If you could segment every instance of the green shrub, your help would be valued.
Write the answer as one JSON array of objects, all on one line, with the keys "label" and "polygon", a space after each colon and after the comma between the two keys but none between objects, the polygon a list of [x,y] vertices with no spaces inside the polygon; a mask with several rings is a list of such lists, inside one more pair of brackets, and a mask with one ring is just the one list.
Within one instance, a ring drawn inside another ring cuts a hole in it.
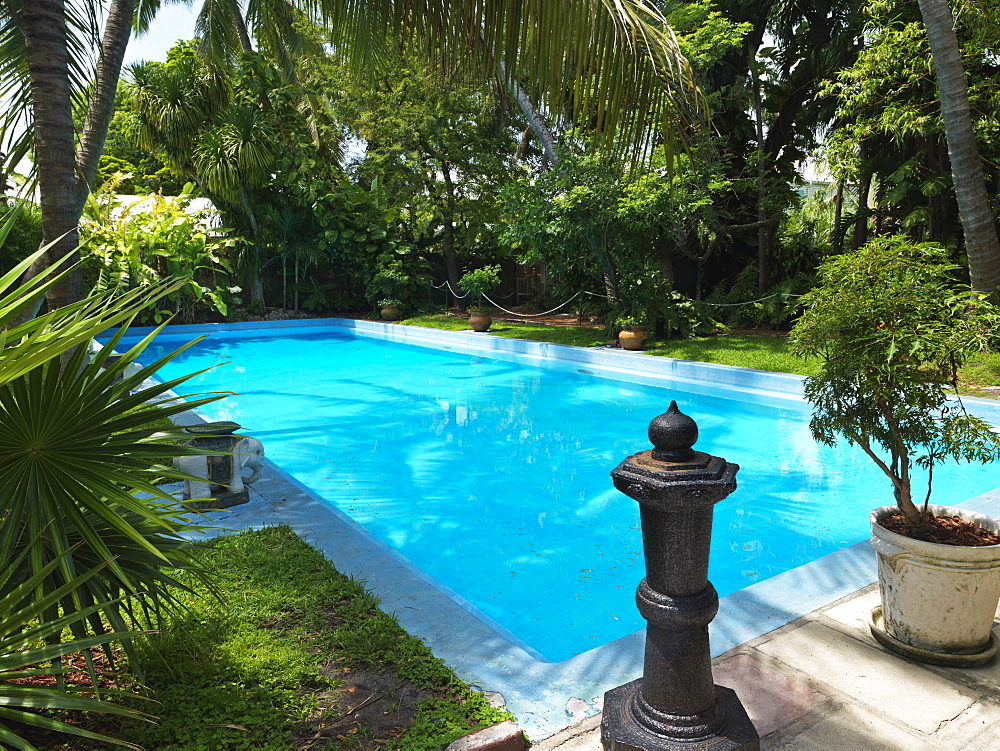
[{"label": "green shrub", "polygon": [[0,275],[9,271],[26,257],[38,250],[42,240],[41,212],[38,206],[30,202],[17,200],[11,208],[13,212],[13,223],[5,240],[0,243]]},{"label": "green shrub", "polygon": [[483,295],[499,286],[501,282],[499,277],[500,265],[488,266],[466,272],[458,281],[459,288],[465,292],[473,296],[477,307],[481,308],[484,306]]},{"label": "green shrub", "polygon": [[168,277],[183,280],[182,284],[149,310],[148,319],[157,324],[170,317],[176,323],[193,323],[205,320],[212,314],[226,316],[231,305],[240,302],[235,296],[241,290],[230,283],[231,267],[224,253],[236,240],[213,241],[208,236],[203,215],[188,210],[194,185],[186,184],[184,193],[176,198],[167,198],[157,194],[148,195],[129,205],[120,204],[113,194],[117,184],[109,181],[98,195],[89,196],[81,226],[82,254],[88,270],[94,277],[94,289],[119,294],[130,289],[148,286]]}]

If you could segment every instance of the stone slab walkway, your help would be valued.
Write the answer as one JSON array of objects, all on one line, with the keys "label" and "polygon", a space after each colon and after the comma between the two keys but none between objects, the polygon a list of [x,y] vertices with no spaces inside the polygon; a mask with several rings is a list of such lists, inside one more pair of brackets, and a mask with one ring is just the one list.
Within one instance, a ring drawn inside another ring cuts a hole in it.
[{"label": "stone slab walkway", "polygon": [[[953,669],[918,664],[889,653],[876,643],[868,629],[868,613],[880,601],[874,584],[721,655],[713,661],[716,682],[736,690],[762,738],[763,750],[828,751],[832,749],[854,749],[868,751],[984,751],[1000,748],[1000,659],[980,668]],[[600,751],[599,716],[593,716],[531,747],[535,751]]]}]

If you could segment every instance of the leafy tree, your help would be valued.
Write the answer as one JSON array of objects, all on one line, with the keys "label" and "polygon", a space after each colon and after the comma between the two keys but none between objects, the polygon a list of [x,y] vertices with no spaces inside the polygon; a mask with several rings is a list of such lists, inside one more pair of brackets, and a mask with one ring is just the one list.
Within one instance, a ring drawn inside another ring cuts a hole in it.
[{"label": "leafy tree", "polygon": [[119,193],[138,195],[154,193],[173,196],[181,194],[185,182],[183,178],[164,164],[153,152],[137,145],[137,134],[133,133],[135,122],[134,113],[124,105],[124,87],[120,84],[115,109],[100,160],[93,190],[97,193],[109,180],[116,180]]},{"label": "leafy tree", "polygon": [[[933,466],[946,460],[991,461],[1000,457],[1000,438],[987,423],[967,413],[959,398],[949,398],[940,381],[956,385],[957,368],[969,357],[992,346],[1000,319],[996,308],[980,294],[954,281],[958,267],[950,261],[946,250],[930,243],[914,244],[901,237],[874,239],[857,251],[828,259],[820,269],[820,284],[802,299],[806,309],[793,331],[793,350],[802,355],[818,355],[823,359],[820,373],[807,379],[804,391],[814,410],[810,425],[814,438],[831,446],[842,436],[862,449],[890,480],[897,504],[918,537],[923,528],[930,498]],[[927,492],[920,510],[914,497],[912,472],[915,465],[928,470]]]},{"label": "leafy tree", "polygon": [[192,45],[183,42],[170,51],[167,63],[144,63],[129,70],[132,80],[125,88],[125,104],[131,113],[131,125],[140,145],[158,155],[178,173],[195,182],[223,213],[227,223],[232,225],[248,240],[238,243],[235,254],[235,264],[252,300],[263,303],[263,264],[259,220],[262,209],[261,196],[275,169],[278,156],[276,141],[278,132],[271,114],[261,108],[258,98],[251,90],[251,83],[261,62],[250,55],[231,71],[213,68],[196,51]]},{"label": "leafy tree", "polygon": [[494,229],[499,218],[498,189],[511,179],[516,132],[500,104],[482,83],[461,67],[441,72],[414,52],[395,54],[376,75],[351,76],[349,69],[331,65],[325,69],[325,78],[334,92],[335,111],[348,129],[364,142],[364,153],[354,170],[363,185],[378,177],[389,205],[399,213],[396,238],[425,252],[440,246],[448,279],[454,290],[458,282],[459,256],[483,253],[494,257],[498,250]]},{"label": "leafy tree", "polygon": [[[719,0],[710,7],[740,35],[735,44],[706,47],[711,53],[695,71],[710,106],[713,130],[700,157],[706,185],[710,179],[728,183],[729,188],[714,195],[718,241],[702,263],[705,289],[731,286],[735,276],[752,263],[757,267],[756,293],[763,293],[785,274],[776,261],[778,228],[785,213],[798,199],[790,187],[797,178],[798,163],[815,147],[817,136],[833,118],[833,106],[820,95],[820,83],[851,62],[860,47],[864,19],[857,0],[841,0],[747,3],[736,0]],[[674,25],[686,4],[680,3],[668,16]],[[694,30],[692,41],[700,45],[712,39]],[[716,35],[726,28],[715,21]]]},{"label": "leafy tree", "polygon": [[[860,192],[867,198],[870,185],[875,195],[874,232],[906,231],[916,238],[927,238],[957,248],[960,220],[954,184],[970,182],[967,178],[953,180],[944,121],[937,103],[938,93],[926,30],[916,6],[885,1],[871,6],[869,43],[854,65],[840,72],[827,89],[837,97],[839,123],[827,140],[828,159],[842,179],[860,182]],[[985,161],[984,165],[990,180],[997,178],[995,136],[1000,129],[994,104],[997,74],[992,58],[996,34],[988,15],[963,14],[957,26],[968,80],[968,95],[975,117],[973,123]],[[853,218],[853,244],[861,244],[868,233],[867,199]]]},{"label": "leafy tree", "polygon": [[[590,0],[563,4],[472,6],[462,2],[409,6],[406,13],[387,0],[365,0],[307,9],[333,20],[343,49],[350,51],[359,66],[376,56],[382,48],[385,28],[403,28],[427,38],[428,48],[448,61],[469,55],[486,69],[503,62],[512,77],[527,83],[535,100],[548,99],[554,112],[562,112],[569,95],[582,93],[577,83],[585,79],[594,95],[576,96],[571,115],[584,119],[596,115],[595,124],[605,143],[623,151],[626,144],[648,144],[655,124],[665,124],[692,99],[686,68],[669,35],[663,31],[659,14],[639,0],[613,4]],[[33,134],[46,242],[59,239],[50,252],[60,255],[76,246],[75,228],[94,177],[111,117],[122,61],[137,7],[135,0],[110,0],[100,47],[85,12],[79,16],[64,0],[27,0],[0,7],[0,42],[4,47],[5,94],[17,88],[17,105],[33,104]],[[101,49],[78,150],[72,120],[73,83],[89,81],[86,50]],[[249,42],[244,19],[231,6],[203,5],[201,31],[217,21],[231,24],[245,50]],[[52,288],[50,303],[55,306],[83,298],[82,277],[74,272]],[[292,28],[284,23],[288,3],[261,5],[260,22],[274,21],[275,35]],[[138,27],[145,28],[156,6],[143,6]],[[70,29],[78,33],[79,52],[71,52]],[[470,38],[467,32],[470,17],[481,32]],[[34,269],[40,272],[51,257]]]}]

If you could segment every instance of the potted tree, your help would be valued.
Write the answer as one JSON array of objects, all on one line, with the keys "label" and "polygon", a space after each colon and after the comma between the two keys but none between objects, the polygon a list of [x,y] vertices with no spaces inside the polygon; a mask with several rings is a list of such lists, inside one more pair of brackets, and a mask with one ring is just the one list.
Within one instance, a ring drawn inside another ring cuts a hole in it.
[{"label": "potted tree", "polygon": [[368,286],[367,296],[379,309],[381,320],[394,321],[400,319],[402,304],[400,300],[401,293],[407,282],[406,276],[395,268],[384,268],[373,275]]},{"label": "potted tree", "polygon": [[[997,650],[992,627],[1000,590],[1000,523],[960,508],[930,505],[934,466],[947,460],[989,462],[998,458],[1000,440],[990,425],[967,412],[956,392],[958,367],[972,354],[988,349],[1000,322],[996,308],[981,295],[955,282],[958,270],[942,247],[895,238],[878,238],[855,252],[829,258],[819,269],[819,285],[801,299],[805,308],[792,334],[792,350],[801,355],[818,355],[823,362],[819,373],[805,380],[805,395],[814,408],[810,428],[815,439],[831,446],[841,437],[862,450],[886,476],[895,501],[871,513],[872,543],[877,555],[882,605],[872,613],[872,633],[884,646],[913,658],[936,664],[982,664]],[[913,477],[917,469],[926,473],[926,480]]]},{"label": "potted tree", "polygon": [[623,349],[634,351],[641,348],[646,339],[646,326],[641,324],[639,319],[631,315],[621,315],[616,320],[616,325],[619,330],[618,337],[619,346]]},{"label": "potted tree", "polygon": [[499,274],[500,270],[499,265],[487,266],[467,272],[459,279],[458,287],[475,298],[476,304],[470,307],[470,326],[474,331],[481,332],[488,331],[492,323],[490,308],[485,305],[484,300],[485,293],[499,286],[500,282]]},{"label": "potted tree", "polygon": [[380,316],[382,320],[389,321],[398,321],[401,315],[401,305],[400,301],[394,298],[383,298],[377,303],[380,307]]}]

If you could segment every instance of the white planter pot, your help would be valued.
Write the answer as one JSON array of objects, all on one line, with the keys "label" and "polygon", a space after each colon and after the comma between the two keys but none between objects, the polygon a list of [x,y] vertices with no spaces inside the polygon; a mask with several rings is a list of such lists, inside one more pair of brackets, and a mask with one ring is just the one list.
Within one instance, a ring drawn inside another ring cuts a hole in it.
[{"label": "white planter pot", "polygon": [[[913,650],[897,649],[913,657],[931,662],[940,661],[921,657],[921,651],[933,655],[976,655],[997,648],[991,632],[1000,594],[1000,545],[977,547],[950,546],[912,539],[886,530],[877,521],[896,512],[896,506],[883,506],[870,513],[872,535],[871,544],[876,551],[882,604],[881,612],[882,628],[888,636]],[[938,516],[957,516],[1000,534],[1000,522],[980,514],[955,507],[929,506],[930,512]],[[878,639],[891,648],[896,647]]]}]

